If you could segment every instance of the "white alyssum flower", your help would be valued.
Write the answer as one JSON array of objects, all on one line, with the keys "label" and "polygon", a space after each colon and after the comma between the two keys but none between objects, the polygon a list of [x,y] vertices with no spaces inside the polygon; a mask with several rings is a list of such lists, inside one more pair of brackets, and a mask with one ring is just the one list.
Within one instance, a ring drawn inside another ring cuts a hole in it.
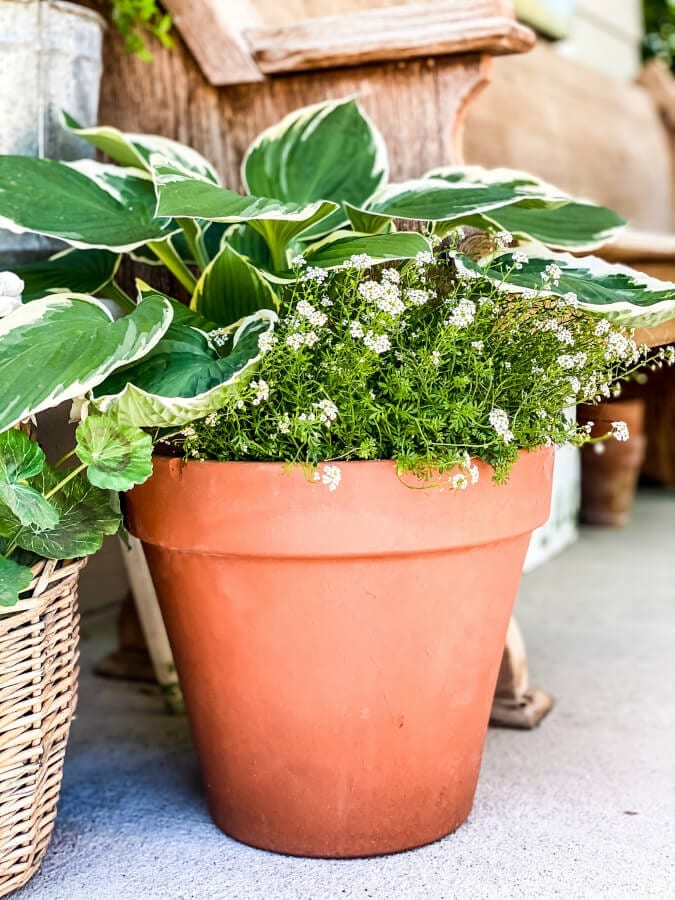
[{"label": "white alyssum flower", "polygon": [[298,254],[291,259],[291,266],[296,267],[294,268],[299,268],[303,267],[307,265],[305,257],[301,254]]},{"label": "white alyssum flower", "polygon": [[375,260],[367,254],[354,254],[343,264],[345,268],[366,269],[371,267],[375,262]]},{"label": "white alyssum flower", "polygon": [[458,489],[462,490],[467,488],[469,484],[469,480],[465,474],[459,473],[453,475],[451,481],[451,485],[453,489]]},{"label": "white alyssum flower", "polygon": [[529,261],[529,257],[524,251],[520,250],[515,250],[512,254],[512,259],[515,269],[522,269],[523,265]]},{"label": "white alyssum flower", "polygon": [[289,415],[286,412],[283,417],[280,419],[277,427],[280,434],[288,434],[290,431],[291,424]]},{"label": "white alyssum flower", "polygon": [[418,267],[423,267],[434,263],[434,257],[433,252],[429,250],[430,251],[422,251],[418,252],[415,258],[415,262]]},{"label": "white alyssum flower", "polygon": [[502,409],[498,408],[494,408],[490,413],[488,417],[490,424],[501,438],[507,443],[511,442],[514,436],[510,428],[510,421],[507,413]]},{"label": "white alyssum flower", "polygon": [[304,345],[305,341],[305,335],[299,332],[295,332],[288,335],[285,342],[287,346],[296,351],[300,349]]},{"label": "white alyssum flower", "polygon": [[322,474],[321,475],[321,480],[324,485],[327,485],[330,491],[335,491],[339,485],[341,480],[341,471],[339,467],[334,465],[324,465]]},{"label": "white alyssum flower", "polygon": [[278,343],[278,339],[270,330],[260,335],[258,339],[258,347],[260,352],[264,354],[272,350],[274,346]]},{"label": "white alyssum flower", "polygon": [[639,355],[639,350],[635,341],[618,331],[613,331],[608,334],[605,355],[605,359],[609,361],[618,360],[616,361],[635,360]]},{"label": "white alyssum flower", "polygon": [[575,354],[563,354],[557,357],[557,361],[561,368],[566,369],[583,368],[587,360],[587,354],[584,352],[579,352]]},{"label": "white alyssum flower", "polygon": [[371,329],[363,336],[363,342],[366,347],[375,353],[381,354],[391,349],[391,343],[389,338],[386,334],[375,335]]},{"label": "white alyssum flower", "polygon": [[256,406],[267,400],[269,397],[269,384],[263,379],[261,378],[257,380],[253,380],[249,383],[249,387],[256,392],[251,404]]},{"label": "white alyssum flower", "polygon": [[623,421],[614,421],[611,423],[612,427],[612,436],[618,441],[628,441],[630,436],[627,424]]},{"label": "white alyssum flower", "polygon": [[300,317],[304,318],[312,325],[319,328],[324,326],[327,321],[327,314],[317,309],[308,301],[303,299],[298,302],[296,308],[296,312]]},{"label": "white alyssum flower", "polygon": [[394,316],[396,316],[405,311],[405,304],[403,303],[398,285],[391,281],[379,282],[370,280],[361,283],[358,287],[358,291],[361,296],[368,301],[374,303],[382,311]]},{"label": "white alyssum flower", "polygon": [[554,263],[550,263],[545,267],[542,279],[544,283],[552,283],[553,286],[558,286],[560,279],[562,275],[562,271],[558,265]]},{"label": "white alyssum flower", "polygon": [[400,283],[400,272],[396,269],[390,267],[382,270],[382,277],[383,281],[385,281],[396,284]]},{"label": "white alyssum flower", "polygon": [[480,353],[484,350],[484,341],[482,340],[478,340],[471,342],[471,347],[475,350]]},{"label": "white alyssum flower", "polygon": [[349,326],[349,331],[351,336],[356,339],[360,339],[364,337],[364,331],[363,327],[361,323],[357,321],[352,321]]},{"label": "white alyssum flower", "polygon": [[245,405],[244,400],[240,399],[236,401],[235,406],[236,409],[243,409]]},{"label": "white alyssum flower", "polygon": [[503,230],[496,233],[494,237],[495,242],[500,249],[504,249],[510,245],[513,241],[513,234],[506,230]]},{"label": "white alyssum flower", "polygon": [[565,326],[558,324],[557,328],[554,331],[555,336],[560,343],[572,346],[574,345],[574,337],[571,330]]},{"label": "white alyssum flower", "polygon": [[433,350],[430,356],[432,362],[434,366],[439,366],[441,362],[441,353],[437,350]]},{"label": "white alyssum flower", "polygon": [[218,422],[218,412],[213,412],[205,417],[204,422],[207,426],[212,427],[216,426]]},{"label": "white alyssum flower", "polygon": [[311,281],[322,285],[328,277],[328,270],[318,267],[308,266],[304,272],[300,280],[303,281]]},{"label": "white alyssum flower", "polygon": [[318,410],[317,414],[320,422],[330,428],[332,423],[338,418],[338,410],[336,405],[331,400],[326,398],[313,404],[314,407]]},{"label": "white alyssum flower", "polygon": [[423,306],[428,302],[430,295],[429,291],[422,289],[411,288],[406,291],[405,296],[407,301],[413,306]]},{"label": "white alyssum flower", "polygon": [[227,328],[222,328],[218,329],[215,329],[208,334],[210,342],[216,347],[220,347],[227,343],[231,335],[231,329]]},{"label": "white alyssum flower", "polygon": [[449,319],[450,324],[460,328],[466,327],[472,323],[474,319],[476,311],[476,307],[475,303],[467,298],[461,298],[458,302]]},{"label": "white alyssum flower", "polygon": [[579,379],[575,376],[568,377],[568,382],[574,394],[574,395],[578,395],[581,390],[581,383]]}]

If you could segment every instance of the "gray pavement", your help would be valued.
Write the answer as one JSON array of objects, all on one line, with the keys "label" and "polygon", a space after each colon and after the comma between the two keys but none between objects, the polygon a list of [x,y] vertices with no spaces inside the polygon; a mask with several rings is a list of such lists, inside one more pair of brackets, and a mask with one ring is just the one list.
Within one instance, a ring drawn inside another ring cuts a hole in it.
[{"label": "gray pavement", "polygon": [[61,803],[53,841],[40,873],[16,896],[18,900],[391,900],[491,900],[565,898],[569,900],[675,898],[675,494],[641,493],[630,526],[623,531],[584,530],[578,544],[524,579],[517,614],[528,644],[532,680],[557,696],[556,709],[535,732],[490,730],[475,808],[467,824],[451,837],[423,849],[384,858],[349,861],[301,860],[262,852],[241,845],[221,834],[208,819],[185,721],[165,717],[156,691],[92,678],[91,666],[113,643],[111,614],[98,610],[85,614],[83,626],[83,670],[79,710],[68,752]]}]

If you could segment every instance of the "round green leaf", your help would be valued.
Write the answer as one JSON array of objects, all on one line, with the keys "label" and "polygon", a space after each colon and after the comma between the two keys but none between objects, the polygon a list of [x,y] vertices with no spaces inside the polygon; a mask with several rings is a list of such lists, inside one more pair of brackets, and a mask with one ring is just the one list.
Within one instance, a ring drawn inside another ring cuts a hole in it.
[{"label": "round green leaf", "polygon": [[11,429],[0,434],[0,502],[4,503],[23,525],[34,525],[38,527],[50,527],[58,523],[58,512],[42,495],[28,484],[26,480],[42,471],[45,461],[44,453],[39,446],[20,430]]},{"label": "round green leaf", "polygon": [[120,425],[107,417],[89,416],[86,420],[80,423],[76,432],[77,445],[76,452],[80,460],[87,465],[87,477],[92,484],[101,488],[119,491],[126,491],[148,479],[152,473],[152,438],[138,427]]},{"label": "round green leaf", "polygon": [[0,555],[0,607],[9,607],[13,606],[19,601],[19,593],[27,589],[32,579],[32,571],[27,567],[19,564],[13,560]]}]

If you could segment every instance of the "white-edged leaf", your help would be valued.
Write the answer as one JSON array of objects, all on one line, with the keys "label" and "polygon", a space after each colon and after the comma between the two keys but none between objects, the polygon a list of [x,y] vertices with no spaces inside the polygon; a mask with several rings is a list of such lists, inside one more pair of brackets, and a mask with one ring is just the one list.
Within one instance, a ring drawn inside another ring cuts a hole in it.
[{"label": "white-edged leaf", "polygon": [[279,301],[276,293],[257,267],[248,262],[246,258],[235,251],[226,241],[220,251],[203,272],[194,291],[190,305],[193,310],[221,326],[227,326],[260,309],[278,309]]},{"label": "white-edged leaf", "polygon": [[36,413],[85,394],[117,368],[139,359],[155,346],[169,326],[173,315],[171,305],[165,298],[157,297],[141,302],[132,313],[114,322],[104,303],[85,295],[69,294],[54,295],[26,304],[0,320],[0,382],[6,390],[0,410],[0,432]]},{"label": "white-edged leaf", "polygon": [[30,232],[62,240],[74,247],[85,249],[96,248],[127,252],[150,241],[164,240],[172,231],[172,222],[155,218],[155,198],[152,180],[142,171],[103,165],[92,160],[69,163],[18,156],[0,156],[0,227],[16,233]]},{"label": "white-edged leaf", "polygon": [[[287,202],[306,204],[321,200],[363,205],[388,178],[387,150],[381,134],[354,98],[325,101],[296,110],[260,134],[249,147],[242,163],[242,181],[250,194],[278,199]],[[344,210],[338,209],[331,215],[305,231],[303,239],[321,236],[347,223]]]},{"label": "white-edged leaf", "polygon": [[122,166],[137,167],[150,171],[150,156],[154,153],[159,153],[165,158],[217,184],[220,180],[217,171],[205,158],[190,147],[162,136],[122,132],[116,128],[109,126],[82,127],[73,117],[64,112],[62,115],[65,127],[87,141]]},{"label": "white-edged leaf", "polygon": [[[456,257],[460,273],[484,275],[504,291],[519,292],[535,290],[547,294],[562,296],[569,293],[576,294],[580,307],[608,318],[619,324],[632,328],[654,326],[675,316],[675,283],[661,281],[623,265],[609,263],[596,257],[575,257],[569,254],[549,254],[541,257],[532,255],[517,268],[512,253],[504,253],[482,266],[462,256]],[[546,269],[553,263],[561,270],[556,285],[546,274]]]},{"label": "white-edged leaf", "polygon": [[417,254],[431,249],[429,241],[421,234],[414,232],[399,232],[390,234],[364,235],[356,235],[348,231],[338,231],[321,241],[306,248],[304,254],[307,264],[314,267],[329,269],[340,267],[354,256],[369,256],[373,264],[394,260],[413,259]]},{"label": "white-edged leaf", "polygon": [[41,260],[14,267],[14,271],[24,280],[23,303],[41,298],[51,293],[98,294],[115,278],[121,259],[120,254],[101,249],[83,250],[69,248],[56,254],[45,260]]}]

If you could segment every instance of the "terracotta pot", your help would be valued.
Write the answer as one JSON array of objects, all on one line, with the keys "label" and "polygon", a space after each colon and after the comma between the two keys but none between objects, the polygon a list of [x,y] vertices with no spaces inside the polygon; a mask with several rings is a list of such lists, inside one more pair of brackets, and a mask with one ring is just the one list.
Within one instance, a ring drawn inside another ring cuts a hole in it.
[{"label": "terracotta pot", "polygon": [[401,484],[392,462],[342,463],[342,480],[336,492],[307,481],[299,466],[289,470],[280,464],[188,462],[158,457],[152,478],[127,496],[129,528],[143,541],[173,647],[213,819],[227,834],[256,847],[297,855],[328,857],[366,856],[403,850],[433,841],[457,829],[471,810],[502,649],[531,531],[548,518],[553,453],[543,450],[521,455],[506,486],[493,485],[490,468],[481,464],[480,483],[466,490],[412,489]]},{"label": "terracotta pot", "polygon": [[[614,421],[625,421],[629,431],[629,441],[621,442],[611,438],[601,445],[587,445],[582,448],[582,486],[581,519],[588,524],[619,527],[627,522],[633,503],[640,472],[646,449],[646,439],[643,432],[645,407],[643,399],[615,400],[596,405],[583,405],[578,407],[577,418],[580,423],[594,422],[591,433],[594,438],[610,433]],[[602,452],[596,451],[598,446],[603,448]]]}]

